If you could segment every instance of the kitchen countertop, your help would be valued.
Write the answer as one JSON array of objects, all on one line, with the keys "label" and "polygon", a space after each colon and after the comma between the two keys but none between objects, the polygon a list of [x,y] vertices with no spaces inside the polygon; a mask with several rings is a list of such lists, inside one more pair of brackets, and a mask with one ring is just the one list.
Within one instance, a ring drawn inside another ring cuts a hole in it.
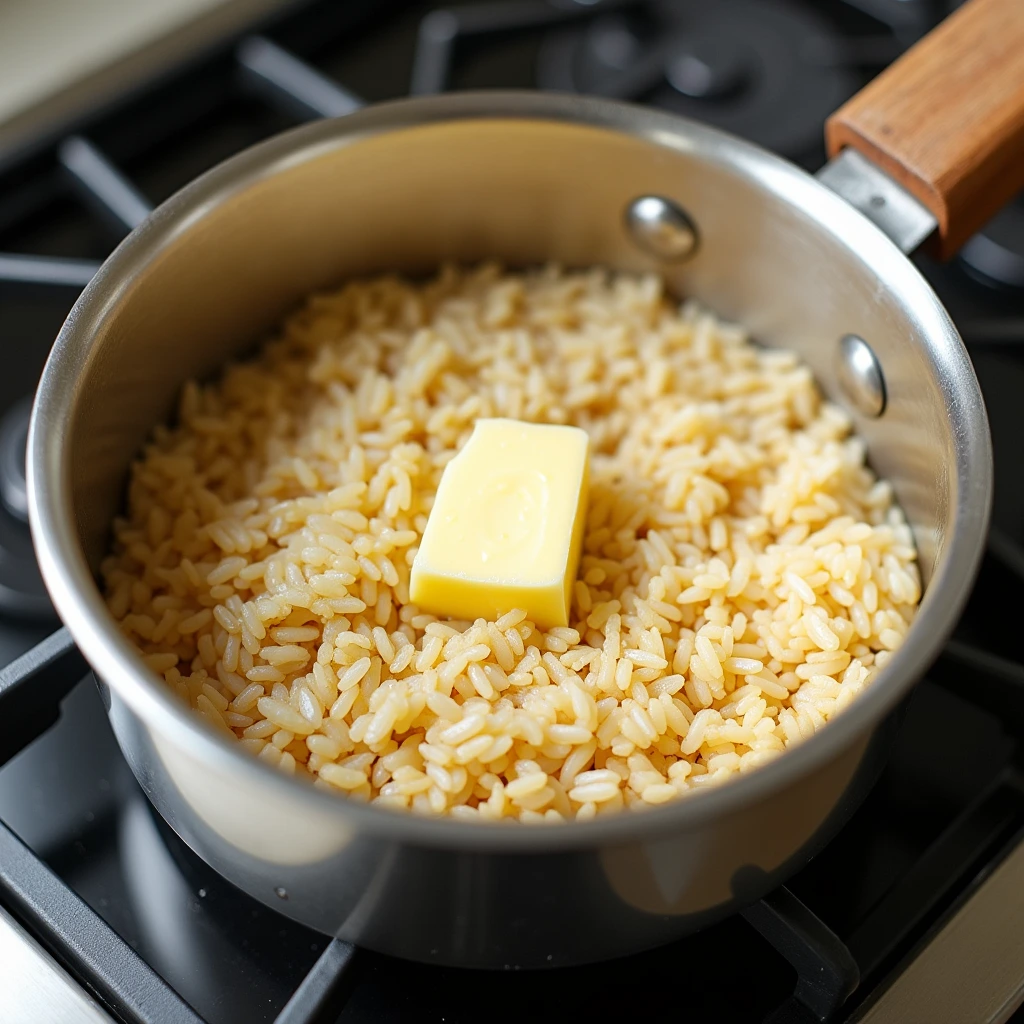
[{"label": "kitchen countertop", "polygon": [[298,0],[0,0],[0,164],[53,131],[82,111],[104,103],[187,56],[191,58],[245,26]]}]

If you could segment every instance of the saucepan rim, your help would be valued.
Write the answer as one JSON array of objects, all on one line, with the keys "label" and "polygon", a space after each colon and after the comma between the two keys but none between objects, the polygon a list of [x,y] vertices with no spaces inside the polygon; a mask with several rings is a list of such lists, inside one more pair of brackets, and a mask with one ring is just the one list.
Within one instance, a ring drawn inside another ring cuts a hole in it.
[{"label": "saucepan rim", "polygon": [[[257,144],[211,169],[162,204],[118,246],[78,299],[59,334],[42,375],[31,419],[27,463],[31,525],[42,573],[58,613],[94,670],[149,728],[210,767],[254,773],[271,796],[286,797],[319,817],[335,815],[353,830],[411,844],[466,850],[531,853],[629,842],[692,829],[706,821],[736,811],[805,776],[867,734],[901,700],[938,654],[964,603],[983,550],[992,498],[992,454],[986,415],[977,380],[956,329],[925,279],[879,229],[804,171],[751,144],[683,117],[619,102],[529,91],[496,91],[399,100],[370,107],[346,117],[309,123]],[[66,430],[74,415],[83,377],[98,348],[96,339],[138,277],[169,244],[225,202],[268,177],[375,135],[455,121],[525,119],[603,129],[690,154],[771,193],[776,201],[798,206],[810,224],[841,237],[860,259],[870,263],[908,310],[936,365],[955,439],[954,512],[934,573],[906,639],[874,684],[824,729],[770,763],[728,784],[652,809],[548,827],[429,818],[349,801],[287,776],[218,735],[152,674],[107,610],[77,536]]]}]

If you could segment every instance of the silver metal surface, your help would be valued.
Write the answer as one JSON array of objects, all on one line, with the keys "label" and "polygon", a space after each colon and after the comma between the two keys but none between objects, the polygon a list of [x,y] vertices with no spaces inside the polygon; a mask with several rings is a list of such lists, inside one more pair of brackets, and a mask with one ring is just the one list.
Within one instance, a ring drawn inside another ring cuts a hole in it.
[{"label": "silver metal surface", "polygon": [[[34,538],[46,582],[62,618],[105,685],[113,726],[126,757],[154,805],[201,856],[243,890],[295,919],[363,946],[421,960],[483,966],[554,966],[639,951],[704,925],[772,889],[824,842],[858,802],[878,765],[889,716],[939,650],[960,613],[983,547],[992,487],[990,442],[980,389],[956,331],[926,282],[885,235],[812,177],[754,146],[669,114],[599,100],[528,92],[448,95],[382,105],[294,130],[228,160],[157,209],[112,255],[78,301],[54,346],[37,394],[29,441],[29,498]],[[469,262],[491,257],[513,266],[547,262],[661,271],[669,288],[746,325],[759,341],[797,351],[829,394],[836,395],[835,340],[849,333],[869,339],[885,370],[889,407],[881,420],[855,417],[877,471],[890,479],[915,531],[927,591],[905,642],[870,688],[827,727],[777,760],[738,781],[644,813],[614,815],[556,828],[515,828],[399,814],[335,797],[280,773],[209,730],[150,672],[108,613],[94,580],[132,461],[154,426],[170,415],[183,380],[207,376],[250,346],[304,296],[355,275],[382,271],[427,272],[446,259]],[[691,260],[665,265],[636,249],[622,213],[638,195],[662,195],[699,219],[703,241]]]},{"label": "silver metal surface", "polygon": [[98,207],[100,212],[126,233],[142,222],[151,210],[151,204],[91,142],[80,136],[71,136],[59,145],[58,160],[83,192],[87,201]]},{"label": "silver metal surface", "polygon": [[699,234],[689,215],[675,203],[661,196],[647,195],[635,199],[628,205],[625,215],[627,227],[634,242],[645,252],[661,261],[672,262],[687,259],[693,255],[699,245]]},{"label": "silver metal surface", "polygon": [[1010,854],[936,936],[928,940],[921,951],[872,1005],[856,1018],[859,1024],[904,1024],[915,1020],[935,1024],[1005,1024],[1024,1000],[1024,845],[1020,845]]},{"label": "silver metal surface", "polygon": [[848,334],[840,339],[837,360],[837,378],[842,393],[857,410],[864,415],[872,418],[880,416],[884,411],[886,403],[886,391],[883,373],[875,354],[865,340],[856,335]]},{"label": "silver metal surface", "polygon": [[303,117],[330,117],[343,116],[363,106],[363,101],[268,39],[256,36],[244,39],[237,49],[237,59],[244,72],[259,83],[273,90],[283,103],[294,109]]},{"label": "silver metal surface", "polygon": [[113,1020],[4,909],[0,908],[0,1020],[14,1024],[113,1024]]},{"label": "silver metal surface", "polygon": [[880,228],[906,254],[912,253],[937,228],[937,222],[930,211],[888,175],[855,150],[846,148],[817,172],[816,178],[843,198]]},{"label": "silver metal surface", "polygon": [[6,281],[33,284],[57,285],[80,290],[89,282],[99,268],[99,263],[93,261],[59,257],[42,257],[19,254],[0,254],[0,278]]}]

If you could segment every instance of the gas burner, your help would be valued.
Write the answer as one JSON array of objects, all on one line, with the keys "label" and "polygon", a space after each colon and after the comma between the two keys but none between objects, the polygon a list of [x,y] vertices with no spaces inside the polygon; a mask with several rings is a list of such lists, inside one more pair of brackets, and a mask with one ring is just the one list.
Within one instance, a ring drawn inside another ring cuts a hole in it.
[{"label": "gas burner", "polygon": [[54,613],[37,565],[28,524],[28,513],[25,456],[31,400],[26,398],[14,405],[0,422],[0,615],[24,619],[53,619]]},{"label": "gas burner", "polygon": [[820,148],[823,122],[859,85],[857,73],[849,68],[846,51],[832,33],[829,24],[808,6],[779,1],[768,5],[759,0],[656,0],[639,8],[598,17],[580,27],[552,33],[543,43],[538,56],[538,77],[541,88],[592,94],[653,104],[725,129],[794,159],[809,159]]},{"label": "gas burner", "polygon": [[969,241],[960,254],[961,263],[971,275],[985,283],[1015,289],[1024,289],[1024,194],[1021,194],[995,216],[981,232]]}]

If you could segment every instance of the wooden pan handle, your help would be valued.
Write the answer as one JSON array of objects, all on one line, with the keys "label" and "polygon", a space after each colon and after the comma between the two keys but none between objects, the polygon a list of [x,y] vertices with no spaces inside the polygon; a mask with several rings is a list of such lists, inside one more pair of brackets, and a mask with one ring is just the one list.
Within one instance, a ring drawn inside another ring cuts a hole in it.
[{"label": "wooden pan handle", "polygon": [[938,222],[937,253],[948,259],[1004,204],[1024,186],[1024,0],[969,0],[829,118],[826,127],[826,141],[830,158],[847,146],[856,149],[914,194],[932,213]]}]

